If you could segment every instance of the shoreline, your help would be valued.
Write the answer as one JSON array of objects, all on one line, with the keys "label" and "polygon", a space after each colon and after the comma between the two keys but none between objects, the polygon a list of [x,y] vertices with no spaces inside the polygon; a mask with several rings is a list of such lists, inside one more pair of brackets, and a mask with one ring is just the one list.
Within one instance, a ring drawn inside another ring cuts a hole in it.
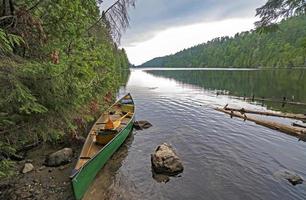
[{"label": "shoreline", "polygon": [[[18,172],[12,177],[6,179],[0,183],[1,192],[0,193],[0,199],[12,200],[27,199],[41,199],[56,200],[61,199],[70,200],[74,200],[74,196],[72,190],[69,175],[77,160],[79,153],[81,149],[81,146],[70,146],[74,152],[72,160],[68,164],[57,167],[48,167],[44,165],[45,157],[49,154],[65,147],[69,146],[64,144],[54,146],[46,144],[43,144],[33,149],[29,150],[25,160],[16,162],[15,168]],[[33,164],[34,168],[33,170],[29,172],[24,174],[20,172],[23,167],[25,163],[29,163]]]}]

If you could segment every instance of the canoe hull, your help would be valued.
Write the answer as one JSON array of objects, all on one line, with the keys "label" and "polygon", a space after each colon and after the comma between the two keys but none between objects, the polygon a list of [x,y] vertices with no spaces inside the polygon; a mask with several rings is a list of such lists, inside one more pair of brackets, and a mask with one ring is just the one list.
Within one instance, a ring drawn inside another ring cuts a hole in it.
[{"label": "canoe hull", "polygon": [[72,179],[72,185],[76,200],[77,199],[78,200],[82,199],[88,188],[94,179],[97,174],[109,159],[115,152],[123,143],[126,139],[132,130],[133,128],[134,117],[133,117],[129,124],[119,133],[118,133],[116,137],[104,147],[103,148],[96,156],[86,163],[82,168]]}]

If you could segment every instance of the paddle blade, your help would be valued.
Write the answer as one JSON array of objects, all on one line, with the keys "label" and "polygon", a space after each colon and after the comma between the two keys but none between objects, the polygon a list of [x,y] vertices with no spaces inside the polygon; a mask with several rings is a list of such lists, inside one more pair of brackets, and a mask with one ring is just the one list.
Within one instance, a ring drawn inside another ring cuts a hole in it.
[{"label": "paddle blade", "polygon": [[105,125],[105,129],[110,130],[115,128],[114,123],[110,118],[109,116],[108,119],[108,120],[106,124]]}]

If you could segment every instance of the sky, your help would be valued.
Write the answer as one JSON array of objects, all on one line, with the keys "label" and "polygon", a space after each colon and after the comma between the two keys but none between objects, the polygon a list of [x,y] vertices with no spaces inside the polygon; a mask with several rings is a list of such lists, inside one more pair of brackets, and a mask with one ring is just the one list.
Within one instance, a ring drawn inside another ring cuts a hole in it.
[{"label": "sky", "polygon": [[256,9],[264,4],[267,0],[136,0],[136,7],[129,10],[130,22],[130,27],[123,35],[121,42],[121,47],[125,49],[129,59],[132,64],[139,65],[153,58],[172,54],[189,47],[206,42],[214,38],[224,36],[232,36],[238,32],[250,30],[254,28],[255,17]]}]

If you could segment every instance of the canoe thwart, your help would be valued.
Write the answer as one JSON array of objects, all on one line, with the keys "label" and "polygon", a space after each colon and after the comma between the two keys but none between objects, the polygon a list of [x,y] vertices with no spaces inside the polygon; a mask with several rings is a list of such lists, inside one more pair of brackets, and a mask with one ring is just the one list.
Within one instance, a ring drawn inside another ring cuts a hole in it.
[{"label": "canoe thwart", "polygon": [[78,159],[87,159],[85,160],[91,159],[91,157],[87,157],[83,156],[85,157],[81,157]]}]

